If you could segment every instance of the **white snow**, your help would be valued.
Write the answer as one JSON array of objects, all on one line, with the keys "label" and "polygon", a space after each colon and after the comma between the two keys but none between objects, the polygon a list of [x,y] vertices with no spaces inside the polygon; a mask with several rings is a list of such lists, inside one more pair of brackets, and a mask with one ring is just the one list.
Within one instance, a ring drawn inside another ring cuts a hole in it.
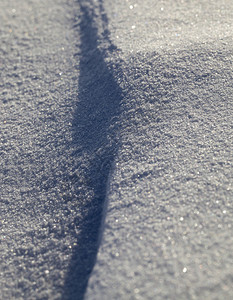
[{"label": "white snow", "polygon": [[233,153],[232,146],[233,131],[232,66],[232,4],[225,1],[144,1],[132,9],[133,1],[103,1],[109,20],[110,37],[118,48],[123,76],[116,71],[119,83],[125,95],[122,104],[120,146],[115,162],[114,170],[109,180],[106,219],[101,246],[98,253],[98,257],[87,288],[86,299],[231,299],[233,294],[232,285],[232,201],[233,197],[232,178]]},{"label": "white snow", "polygon": [[233,195],[232,172],[233,158],[232,39],[233,3],[229,1],[179,0],[144,1],[118,0],[80,1],[70,0],[1,0],[0,13],[2,36],[0,48],[1,58],[0,146],[1,230],[0,299],[84,299],[90,300],[167,299],[233,299],[232,237],[233,219],[232,203]]}]

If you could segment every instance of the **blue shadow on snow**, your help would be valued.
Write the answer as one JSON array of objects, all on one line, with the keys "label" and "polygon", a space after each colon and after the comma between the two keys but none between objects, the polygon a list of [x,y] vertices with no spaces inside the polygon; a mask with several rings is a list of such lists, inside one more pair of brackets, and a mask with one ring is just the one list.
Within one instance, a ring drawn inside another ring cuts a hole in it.
[{"label": "blue shadow on snow", "polygon": [[[93,25],[93,13],[91,9],[86,7],[85,4],[79,3],[81,12],[81,18],[79,23],[79,27],[81,40],[81,48],[79,69],[80,73],[78,91],[79,91],[77,107],[73,124],[74,135],[73,136],[74,142],[81,151],[83,159],[83,167],[80,167],[82,180],[81,186],[84,191],[80,198],[80,202],[82,202],[82,219],[77,217],[75,226],[80,229],[77,235],[77,245],[73,250],[73,252],[63,291],[63,299],[83,299],[90,274],[93,268],[95,263],[99,245],[100,228],[103,216],[103,207],[106,195],[107,183],[112,163],[117,150],[116,132],[119,125],[116,121],[120,112],[120,104],[122,97],[122,92],[116,82],[110,69],[106,64],[104,58],[106,54],[98,48],[97,28]],[[109,46],[107,51],[110,53],[116,50],[109,39],[108,29],[104,31],[104,37]],[[103,11],[101,1],[99,1],[99,8],[103,24],[107,29],[107,18]]]}]

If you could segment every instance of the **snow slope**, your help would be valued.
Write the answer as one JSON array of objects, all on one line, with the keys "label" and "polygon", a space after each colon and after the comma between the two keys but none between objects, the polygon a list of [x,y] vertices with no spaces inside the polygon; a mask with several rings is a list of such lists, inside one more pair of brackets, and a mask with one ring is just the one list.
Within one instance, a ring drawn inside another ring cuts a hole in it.
[{"label": "snow slope", "polygon": [[0,299],[83,299],[86,288],[86,299],[232,299],[232,289],[232,135],[232,4],[227,1],[145,1],[141,4],[129,1],[41,0],[2,0],[0,4],[1,39],[0,144],[1,228]]},{"label": "snow slope", "polygon": [[1,192],[1,256],[0,299],[60,299],[63,292],[63,287],[72,254],[72,248],[76,241],[76,234],[72,225],[73,221],[81,212],[73,208],[78,205],[76,198],[73,205],[69,205],[68,199],[73,192],[71,184],[71,175],[76,162],[75,147],[72,136],[73,111],[76,105],[77,97],[77,78],[80,74],[75,68],[77,63],[74,57],[75,51],[75,35],[72,29],[72,2],[66,4],[64,1],[3,0],[0,5],[1,23],[1,116],[1,166],[0,170]]},{"label": "snow slope", "polygon": [[[85,28],[80,12],[79,4],[75,1],[57,0],[40,1],[34,0],[2,0],[0,6],[1,34],[1,114],[0,118],[1,160],[0,176],[1,196],[1,228],[0,299],[82,299],[89,275],[94,264],[98,243],[98,231],[101,221],[102,204],[105,193],[105,185],[115,148],[109,129],[110,119],[116,116],[121,92],[107,68],[100,52],[96,51],[94,59],[91,54],[96,47],[97,39],[94,28]],[[110,113],[106,103],[107,96],[111,99]]]},{"label": "snow slope", "polygon": [[[144,1],[140,4],[129,1],[117,1],[111,2],[106,0],[102,3],[108,22],[109,36],[118,49],[116,53],[120,56],[122,75],[118,69],[116,76],[124,96],[122,101],[120,145],[109,181],[108,191],[106,199],[106,220],[103,229],[103,237],[95,267],[88,284],[86,299],[232,299],[233,294],[232,283],[233,278],[232,257],[233,240],[232,235],[233,218],[232,201],[233,197],[232,176],[233,153],[232,140],[233,135],[232,64],[232,4],[226,1]],[[100,33],[104,32],[102,22],[97,18]],[[115,57],[110,53],[108,59],[114,63]]]}]

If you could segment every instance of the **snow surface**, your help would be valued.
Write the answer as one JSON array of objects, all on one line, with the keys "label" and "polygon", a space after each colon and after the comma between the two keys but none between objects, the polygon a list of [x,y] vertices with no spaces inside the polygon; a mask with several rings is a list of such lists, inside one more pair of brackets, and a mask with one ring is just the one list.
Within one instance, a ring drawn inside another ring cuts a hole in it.
[{"label": "snow surface", "polygon": [[191,1],[147,0],[137,3],[132,1],[86,0],[0,0],[1,40],[0,142],[1,230],[0,299],[84,299],[90,300],[129,299],[233,299],[233,240],[232,236],[233,220],[232,201],[233,197],[232,172],[233,157],[232,140],[233,136],[232,37],[233,4],[229,1]]},{"label": "snow surface", "polygon": [[[103,231],[103,237],[96,264],[88,285],[85,299],[232,299],[233,295],[232,283],[233,275],[232,201],[233,197],[232,174],[233,155],[232,144],[233,133],[232,38],[232,3],[225,1],[145,1],[141,3],[130,1],[106,1],[102,5],[108,17],[109,37],[117,48],[121,61],[121,73],[116,69],[116,76],[124,96],[122,101],[120,145],[109,180],[106,209],[106,219]],[[97,20],[100,32],[104,32],[101,22]]]},{"label": "snow surface", "polygon": [[[77,96],[80,83],[79,52],[80,41],[75,18],[79,15],[77,2],[57,0],[19,0],[2,0],[0,4],[1,36],[1,113],[0,117],[1,131],[1,166],[0,170],[1,190],[1,240],[0,299],[80,299],[84,291],[87,279],[95,254],[95,246],[96,227],[86,232],[83,224],[88,222],[86,207],[92,198],[94,183],[89,183],[87,169],[91,171],[95,170],[90,157],[95,154],[84,153],[87,146],[81,139],[77,140],[76,136],[80,136],[83,128],[89,123],[81,97]],[[83,115],[77,125],[76,118],[78,106]],[[93,167],[88,166],[92,163]]]}]

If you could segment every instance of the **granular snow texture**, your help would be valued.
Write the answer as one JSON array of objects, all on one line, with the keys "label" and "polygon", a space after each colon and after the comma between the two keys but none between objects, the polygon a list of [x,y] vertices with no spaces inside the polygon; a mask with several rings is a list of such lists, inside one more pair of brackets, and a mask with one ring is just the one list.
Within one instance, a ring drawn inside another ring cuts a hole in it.
[{"label": "granular snow texture", "polygon": [[224,299],[233,299],[233,240],[232,236],[233,220],[232,200],[233,196],[233,153],[232,140],[233,136],[232,35],[232,4],[225,1],[145,1],[136,4],[131,1],[104,1],[104,6],[108,16],[110,37],[119,50],[119,54],[123,62],[121,68],[123,76],[119,76],[119,83],[125,95],[122,104],[120,146],[111,175],[106,200],[106,220],[103,229],[103,237],[96,264],[88,285],[86,299]]},{"label": "granular snow texture", "polygon": [[0,6],[1,32],[1,113],[0,120],[1,128],[0,143],[1,159],[0,177],[1,183],[1,236],[0,299],[82,299],[87,283],[88,277],[94,264],[98,245],[98,233],[102,218],[102,207],[105,196],[106,183],[111,164],[116,151],[114,137],[110,129],[111,119],[117,117],[121,96],[121,92],[105,63],[102,54],[97,48],[97,31],[84,17],[77,2],[62,0],[27,0],[17,1],[2,0]]},{"label": "granular snow texture", "polygon": [[0,144],[1,228],[0,299],[83,299],[85,294],[86,300],[134,299],[233,299],[233,240],[232,236],[233,220],[232,199],[233,132],[232,39],[233,4],[228,1],[197,1],[147,0],[137,3],[130,1],[86,0],[2,0],[0,4],[1,39]]}]

